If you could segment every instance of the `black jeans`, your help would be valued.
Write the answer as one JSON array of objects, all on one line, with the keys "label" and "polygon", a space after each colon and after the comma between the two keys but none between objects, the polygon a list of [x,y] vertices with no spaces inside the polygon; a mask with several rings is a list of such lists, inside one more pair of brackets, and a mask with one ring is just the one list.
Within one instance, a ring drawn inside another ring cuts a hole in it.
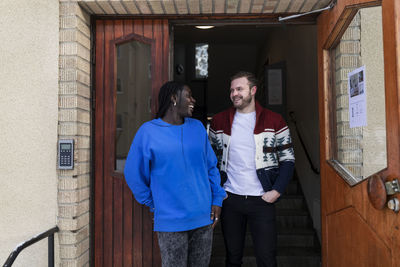
[{"label": "black jeans", "polygon": [[228,198],[224,200],[223,204],[221,217],[222,229],[226,250],[226,267],[241,266],[247,225],[248,222],[252,238],[258,267],[276,267],[276,245],[277,241],[276,224],[276,218],[275,205],[265,202],[261,197],[251,196],[242,196],[228,193]]}]

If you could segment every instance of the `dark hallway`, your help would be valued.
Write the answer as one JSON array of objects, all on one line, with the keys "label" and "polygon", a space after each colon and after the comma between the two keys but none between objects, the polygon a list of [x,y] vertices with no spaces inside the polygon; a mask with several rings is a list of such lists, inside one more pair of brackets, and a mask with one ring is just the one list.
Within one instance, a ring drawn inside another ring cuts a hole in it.
[{"label": "dark hallway", "polygon": [[[174,79],[187,83],[191,87],[193,94],[197,101],[194,116],[205,124],[215,114],[231,106],[229,95],[229,77],[238,70],[245,70],[255,73],[260,83],[257,91],[256,100],[264,106],[282,115],[287,121],[294,141],[296,157],[296,173],[283,196],[277,204],[278,248],[278,266],[320,266],[320,246],[319,175],[315,175],[310,169],[296,133],[295,125],[287,115],[291,112],[296,113],[297,124],[313,160],[317,163],[319,151],[318,144],[318,115],[317,94],[316,29],[314,25],[238,25],[226,24],[219,24],[214,28],[207,30],[196,29],[194,25],[173,25],[174,45]],[[268,92],[268,70],[273,68],[281,69],[282,85],[281,100],[279,104],[271,102]],[[225,250],[220,225],[215,231],[211,266],[224,266]],[[208,59],[206,64],[207,74],[202,76],[196,73],[196,48],[200,46],[206,47]],[[250,233],[247,233],[243,262],[243,266],[256,266]]]}]

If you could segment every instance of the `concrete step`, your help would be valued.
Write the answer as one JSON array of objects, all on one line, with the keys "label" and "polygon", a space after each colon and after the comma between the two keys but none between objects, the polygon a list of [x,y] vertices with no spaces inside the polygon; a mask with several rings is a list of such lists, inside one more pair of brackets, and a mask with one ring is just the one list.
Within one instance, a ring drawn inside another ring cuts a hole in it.
[{"label": "concrete step", "polygon": [[301,195],[302,193],[299,186],[298,181],[296,179],[292,179],[289,183],[285,191],[285,194],[283,195],[290,195],[295,194],[295,195],[300,193]]},{"label": "concrete step", "polygon": [[316,244],[315,234],[313,229],[307,228],[305,229],[293,228],[291,229],[278,229],[278,238],[277,243],[278,249],[281,247],[299,247],[312,248],[319,245],[320,244]]},{"label": "concrete step", "polygon": [[301,267],[321,267],[321,260],[320,251],[315,248],[293,247],[284,248],[286,247],[279,247],[277,254],[278,267],[294,267],[292,266]]},{"label": "concrete step", "polygon": [[304,198],[302,195],[296,195],[292,194],[294,195],[283,195],[275,205],[276,209],[306,209],[306,206]]},{"label": "concrete step", "polygon": [[[291,229],[279,229],[277,237],[277,247],[313,247],[316,245],[315,242],[314,229],[299,229],[293,228]],[[224,247],[224,243],[223,236],[221,232],[215,232],[213,239],[213,246]],[[245,247],[253,247],[253,242],[252,237],[250,232],[247,232],[245,239]]]},{"label": "concrete step", "polygon": [[302,228],[300,229],[311,228],[312,230],[312,221],[308,214],[307,210],[287,209],[278,209],[277,212],[276,220],[278,229],[279,228]]},{"label": "concrete step", "polygon": [[[299,248],[294,247],[288,248],[278,248],[277,257],[278,267],[320,267],[321,263],[320,252],[314,249],[301,247]],[[257,267],[256,260],[254,256],[253,248],[247,247],[244,251],[243,262],[242,267]],[[209,267],[220,267],[225,266],[225,252],[223,251],[213,250],[212,258]]]},{"label": "concrete step", "polygon": [[[311,228],[312,230],[312,221],[308,214],[308,211],[305,209],[277,209],[276,214],[276,224],[278,228],[284,228],[282,229],[291,228],[298,228],[302,229]],[[221,232],[220,224],[218,224],[216,228],[215,227],[214,232]]]}]

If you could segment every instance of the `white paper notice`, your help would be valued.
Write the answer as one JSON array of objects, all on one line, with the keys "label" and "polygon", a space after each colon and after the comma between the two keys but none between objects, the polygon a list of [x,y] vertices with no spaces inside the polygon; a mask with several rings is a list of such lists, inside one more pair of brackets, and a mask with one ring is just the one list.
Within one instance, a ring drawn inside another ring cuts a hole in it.
[{"label": "white paper notice", "polygon": [[349,103],[349,116],[350,128],[365,126],[367,125],[366,102],[366,87],[365,66],[363,66],[357,69],[356,69],[348,74],[348,81]]},{"label": "white paper notice", "polygon": [[268,104],[271,105],[281,105],[282,103],[282,70],[280,69],[269,69],[268,72]]}]

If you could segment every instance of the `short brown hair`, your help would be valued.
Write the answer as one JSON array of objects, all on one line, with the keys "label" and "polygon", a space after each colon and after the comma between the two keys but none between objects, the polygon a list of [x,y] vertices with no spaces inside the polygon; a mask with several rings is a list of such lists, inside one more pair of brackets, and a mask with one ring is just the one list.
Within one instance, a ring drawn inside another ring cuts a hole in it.
[{"label": "short brown hair", "polygon": [[232,76],[231,76],[230,80],[231,82],[236,79],[245,77],[248,80],[250,89],[254,86],[256,86],[258,85],[258,81],[254,74],[246,71],[240,71],[238,72]]}]

